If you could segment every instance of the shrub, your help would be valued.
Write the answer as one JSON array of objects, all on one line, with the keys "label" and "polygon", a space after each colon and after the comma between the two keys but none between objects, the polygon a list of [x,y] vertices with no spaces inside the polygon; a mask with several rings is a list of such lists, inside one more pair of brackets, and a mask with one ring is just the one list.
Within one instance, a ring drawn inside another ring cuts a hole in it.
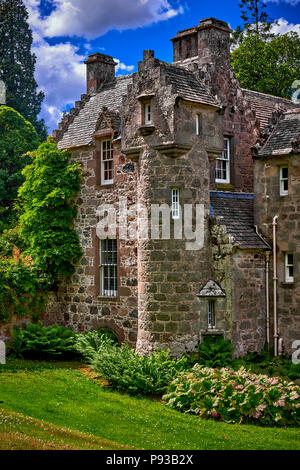
[{"label": "shrub", "polygon": [[40,321],[37,323],[28,323],[23,325],[22,329],[16,326],[14,328],[12,332],[12,341],[8,347],[9,351],[15,356],[20,358],[27,357],[41,358],[46,357],[60,357],[72,354],[74,353],[74,346],[75,334],[71,329],[55,324],[48,326],[43,326]]},{"label": "shrub", "polygon": [[65,276],[73,275],[77,261],[81,258],[82,253],[77,232],[74,228],[74,222],[77,213],[76,196],[80,188],[81,174],[81,166],[77,163],[70,163],[70,156],[67,152],[59,150],[55,142],[50,139],[41,145],[36,151],[31,153],[32,163],[26,166],[22,173],[25,178],[25,182],[18,191],[21,199],[23,212],[20,218],[20,233],[28,245],[28,252],[44,272],[52,276],[54,286]]},{"label": "shrub", "polygon": [[0,321],[5,322],[9,320],[12,315],[25,316],[29,316],[35,318],[39,316],[44,307],[47,297],[46,293],[49,285],[49,280],[47,276],[40,271],[29,255],[25,257],[20,254],[19,250],[15,247],[13,251],[13,256],[6,258],[0,257]]},{"label": "shrub", "polygon": [[133,395],[161,395],[165,392],[167,387],[174,378],[179,370],[183,370],[186,363],[186,358],[174,359],[170,357],[169,351],[165,351],[159,350],[155,353],[151,353],[149,357],[145,356],[140,356],[128,345],[124,344],[120,347],[104,344],[99,350],[95,356],[92,364],[93,368],[101,374],[109,383],[114,388],[122,392],[126,392]]},{"label": "shrub", "polygon": [[230,365],[232,361],[232,356],[234,349],[230,341],[225,339],[221,336],[217,335],[209,335],[204,337],[203,342],[198,346],[199,356],[198,360],[199,364],[204,365],[208,367],[224,367]]},{"label": "shrub", "polygon": [[167,394],[163,397],[168,405],[182,412],[197,414],[204,417],[217,419],[231,423],[254,422],[266,425],[300,425],[300,387],[277,378],[271,378],[267,376],[251,374],[243,368],[237,371],[224,368],[220,370],[211,368],[202,367],[197,364],[193,367],[192,371],[180,373],[170,386]]},{"label": "shrub", "polygon": [[107,329],[99,329],[90,331],[85,334],[77,334],[74,346],[75,350],[82,355],[87,362],[92,362],[96,354],[102,349],[104,345],[118,345],[118,340],[114,333]]}]

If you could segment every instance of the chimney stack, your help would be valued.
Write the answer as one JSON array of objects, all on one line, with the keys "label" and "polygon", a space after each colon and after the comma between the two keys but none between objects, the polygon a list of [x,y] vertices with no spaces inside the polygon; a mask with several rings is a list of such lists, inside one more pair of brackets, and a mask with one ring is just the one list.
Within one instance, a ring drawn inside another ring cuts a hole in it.
[{"label": "chimney stack", "polygon": [[229,70],[230,60],[230,36],[231,30],[226,22],[213,18],[208,18],[200,21],[199,25],[185,30],[179,31],[175,37],[171,40],[173,43],[173,58],[174,62],[192,57],[198,56],[198,61],[199,65],[212,64]]},{"label": "chimney stack", "polygon": [[87,94],[92,94],[97,92],[104,84],[113,82],[115,79],[115,67],[117,64],[113,59],[113,57],[111,56],[99,53],[95,53],[88,56],[90,57],[84,62],[87,66]]}]

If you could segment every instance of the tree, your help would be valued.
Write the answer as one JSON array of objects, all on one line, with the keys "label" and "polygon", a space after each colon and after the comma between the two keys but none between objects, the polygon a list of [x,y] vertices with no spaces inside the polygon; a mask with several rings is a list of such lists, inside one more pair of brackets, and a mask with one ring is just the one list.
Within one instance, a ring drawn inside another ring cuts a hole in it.
[{"label": "tree", "polygon": [[4,106],[0,106],[0,232],[12,222],[14,201],[17,197],[18,189],[24,181],[24,177],[21,173],[26,164],[30,163],[30,157],[24,156],[27,152],[35,150],[40,143],[37,133],[32,124],[24,119],[18,112],[11,108]]},{"label": "tree", "polygon": [[81,250],[77,232],[72,226],[77,213],[75,197],[80,188],[81,169],[78,163],[69,164],[69,154],[58,149],[56,143],[49,138],[45,143],[41,144],[37,150],[31,153],[32,163],[23,170],[25,181],[19,191],[22,202],[23,212],[20,218],[21,235],[29,246],[28,253],[43,271],[52,276],[54,285],[64,276],[70,276],[74,271],[74,266],[81,256]]},{"label": "tree", "polygon": [[6,104],[16,110],[29,121],[33,124],[42,140],[46,140],[47,132],[44,121],[38,119],[44,95],[42,91],[37,92],[37,85],[34,76],[36,57],[31,51],[32,41],[32,33],[27,22],[28,18],[28,14],[26,9],[21,0],[0,0],[0,80],[3,80],[6,86]]},{"label": "tree", "polygon": [[241,0],[241,3],[239,5],[241,12],[241,18],[245,24],[242,26],[238,26],[234,32],[233,30],[232,40],[233,44],[237,45],[241,43],[246,37],[252,36],[254,37],[254,41],[260,39],[267,39],[274,36],[271,32],[272,25],[277,23],[271,19],[266,11],[267,6],[265,2],[261,0]]},{"label": "tree", "polygon": [[240,45],[231,55],[231,59],[232,67],[237,77],[240,81],[242,87],[261,92],[290,99],[294,91],[293,86],[293,82],[299,79],[300,49],[300,36],[296,33],[289,33],[281,36],[277,36],[267,41],[252,35],[246,37]]}]

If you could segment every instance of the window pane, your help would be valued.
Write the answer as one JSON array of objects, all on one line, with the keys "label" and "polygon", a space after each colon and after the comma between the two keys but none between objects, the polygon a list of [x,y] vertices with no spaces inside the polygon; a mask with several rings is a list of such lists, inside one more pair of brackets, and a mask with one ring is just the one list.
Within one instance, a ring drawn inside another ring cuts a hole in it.
[{"label": "window pane", "polygon": [[116,239],[107,239],[105,240],[101,240],[100,245],[100,265],[101,287],[101,295],[106,296],[117,296],[117,244]]}]

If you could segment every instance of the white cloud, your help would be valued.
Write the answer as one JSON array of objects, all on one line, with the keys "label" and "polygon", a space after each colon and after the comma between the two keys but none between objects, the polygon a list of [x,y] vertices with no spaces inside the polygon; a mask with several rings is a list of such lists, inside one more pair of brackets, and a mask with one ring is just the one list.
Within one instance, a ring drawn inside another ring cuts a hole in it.
[{"label": "white cloud", "polygon": [[287,3],[292,5],[293,6],[298,5],[296,4],[300,3],[300,0],[264,0],[268,3],[278,3],[276,4],[283,3]]},{"label": "white cloud", "polygon": [[32,25],[39,29],[43,30],[44,36],[50,37],[65,36],[71,37],[76,36],[84,37],[89,40],[103,35],[110,30],[117,30],[121,31],[127,29],[140,27],[169,19],[183,13],[183,7],[173,8],[168,0],[103,0],[99,1],[93,0],[54,0],[56,8],[47,18],[41,18],[38,13],[39,0],[25,0],[25,4],[33,10],[30,19]]},{"label": "white cloud", "polygon": [[272,27],[272,31],[274,34],[278,34],[282,35],[291,32],[297,32],[300,36],[300,24],[296,24],[290,23],[286,20],[283,18],[281,18],[277,20],[278,23],[273,25]]},{"label": "white cloud", "polygon": [[79,99],[81,94],[85,92],[85,80],[86,82],[85,67],[82,61],[86,58],[78,54],[78,48],[68,42],[50,46],[46,41],[42,41],[33,47],[33,51],[37,56],[36,79],[39,86],[45,93],[45,98],[41,115],[45,120],[50,129],[56,128],[62,111],[69,104],[73,104],[75,99]]},{"label": "white cloud", "polygon": [[[29,23],[33,33],[33,52],[37,55],[36,70],[36,79],[40,89],[44,90],[45,96],[41,114],[50,130],[56,127],[63,111],[68,105],[72,105],[85,91],[86,83],[86,71],[83,62],[86,57],[79,54],[78,47],[68,41],[54,45],[50,45],[45,38],[63,36],[71,37],[75,36],[84,37],[87,41],[84,46],[87,55],[90,51],[91,47],[88,40],[99,37],[111,29],[122,30],[139,27],[170,19],[184,12],[182,6],[175,7],[167,0],[53,0],[56,7],[48,17],[42,18],[40,14],[40,0],[24,0],[29,16]],[[116,74],[126,72],[131,73],[134,69],[134,65],[128,65],[115,58],[116,64]]]}]

